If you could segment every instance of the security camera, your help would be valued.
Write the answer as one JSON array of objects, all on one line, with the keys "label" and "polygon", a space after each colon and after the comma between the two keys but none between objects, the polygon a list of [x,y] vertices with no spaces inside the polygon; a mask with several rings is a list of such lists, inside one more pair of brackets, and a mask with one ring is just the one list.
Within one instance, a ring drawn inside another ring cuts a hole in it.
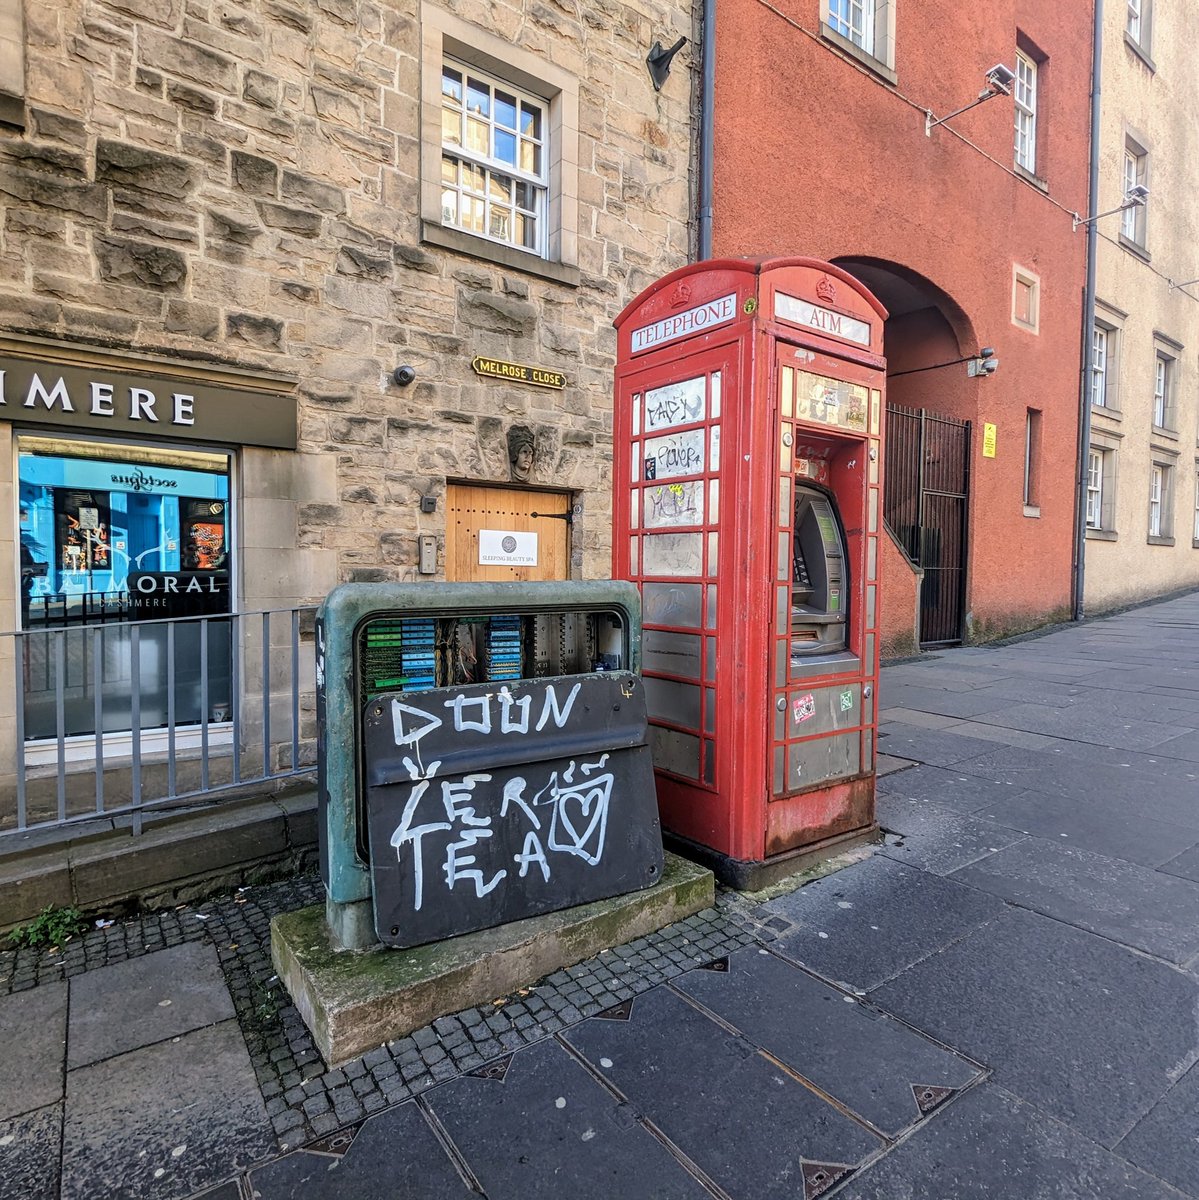
[{"label": "security camera", "polygon": [[1014,72],[1005,65],[1001,63],[992,67],[986,74],[986,82],[989,89],[996,94],[1010,95],[1015,78]]},{"label": "security camera", "polygon": [[1126,191],[1122,207],[1137,207],[1145,204],[1149,195],[1149,190],[1144,184],[1134,184]]},{"label": "security camera", "polygon": [[395,383],[402,387],[410,385],[416,378],[416,369],[410,365],[401,365],[394,370],[393,377]]}]

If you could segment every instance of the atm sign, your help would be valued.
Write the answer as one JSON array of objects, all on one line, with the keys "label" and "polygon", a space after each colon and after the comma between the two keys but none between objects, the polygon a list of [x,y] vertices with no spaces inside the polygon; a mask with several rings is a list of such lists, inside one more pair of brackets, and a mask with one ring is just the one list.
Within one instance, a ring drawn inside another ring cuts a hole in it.
[{"label": "atm sign", "polygon": [[650,325],[633,330],[631,334],[631,352],[635,353],[724,324],[734,319],[737,314],[737,295],[733,293],[662,319]]},{"label": "atm sign", "polygon": [[780,292],[775,292],[775,317],[782,319],[867,346],[871,344],[871,327],[869,323],[847,315]]}]

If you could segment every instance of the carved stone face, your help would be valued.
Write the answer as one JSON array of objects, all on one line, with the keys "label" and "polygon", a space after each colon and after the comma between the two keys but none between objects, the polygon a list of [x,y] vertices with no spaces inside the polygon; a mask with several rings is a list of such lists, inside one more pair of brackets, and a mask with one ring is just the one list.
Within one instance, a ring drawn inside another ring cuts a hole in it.
[{"label": "carved stone face", "polygon": [[511,479],[523,482],[530,479],[535,462],[535,438],[533,432],[525,426],[514,426],[508,430],[508,448]]}]

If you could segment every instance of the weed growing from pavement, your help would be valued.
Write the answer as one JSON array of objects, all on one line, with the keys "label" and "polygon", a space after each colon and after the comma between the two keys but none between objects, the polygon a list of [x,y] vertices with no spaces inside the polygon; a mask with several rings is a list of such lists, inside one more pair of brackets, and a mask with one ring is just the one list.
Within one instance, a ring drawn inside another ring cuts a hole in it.
[{"label": "weed growing from pavement", "polygon": [[81,911],[73,906],[56,908],[49,904],[30,922],[10,932],[9,939],[15,946],[26,946],[34,949],[50,946],[60,950],[76,935],[83,931],[85,924]]}]

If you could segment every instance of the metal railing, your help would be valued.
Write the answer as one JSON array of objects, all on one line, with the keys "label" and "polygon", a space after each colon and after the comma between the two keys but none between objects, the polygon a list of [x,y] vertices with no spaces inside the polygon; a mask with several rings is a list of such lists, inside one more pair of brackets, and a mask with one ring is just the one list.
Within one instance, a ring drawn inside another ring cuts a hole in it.
[{"label": "metal railing", "polygon": [[84,620],[0,635],[0,670],[7,660],[15,674],[15,689],[0,688],[0,719],[11,717],[11,763],[0,762],[0,854],[13,845],[6,836],[128,814],[131,833],[140,835],[145,812],[198,803],[255,785],[274,785],[315,772],[314,607],[303,607],[170,619],[97,621],[94,611]]}]

